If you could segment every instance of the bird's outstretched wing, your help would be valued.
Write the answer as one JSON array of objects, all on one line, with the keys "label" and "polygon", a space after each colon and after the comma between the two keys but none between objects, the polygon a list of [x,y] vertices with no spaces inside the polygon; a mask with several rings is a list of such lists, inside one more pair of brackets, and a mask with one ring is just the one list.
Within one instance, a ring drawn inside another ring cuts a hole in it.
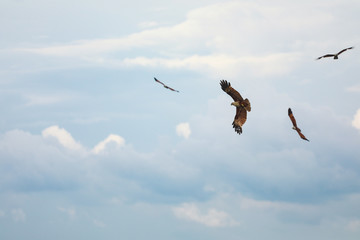
[{"label": "bird's outstretched wing", "polygon": [[296,130],[300,137],[304,140],[309,141],[304,135],[305,134],[302,134],[300,129],[298,129]]},{"label": "bird's outstretched wing", "polygon": [[335,54],[327,54],[319,57],[315,60],[318,60],[322,58],[330,57],[334,57],[334,59],[338,59],[338,55],[339,55],[344,52],[348,50],[355,48],[353,47],[349,47],[347,48],[346,48],[342,50]]},{"label": "bird's outstretched wing", "polygon": [[333,57],[336,55],[334,54],[328,54],[321,56],[316,59],[317,60],[322,59],[320,58]]},{"label": "bird's outstretched wing", "polygon": [[337,53],[337,55],[339,55],[344,52],[348,50],[355,48],[353,47],[348,47],[350,48],[346,48]]},{"label": "bird's outstretched wing", "polygon": [[302,139],[304,140],[309,141],[297,126],[297,124],[294,116],[290,107],[288,110],[288,115],[293,125],[293,127],[297,132]]},{"label": "bird's outstretched wing", "polygon": [[179,91],[167,86],[164,87],[172,91],[179,92]]},{"label": "bird's outstretched wing", "polygon": [[154,76],[154,80],[159,83],[163,85],[164,87],[164,88],[168,89],[172,91],[179,92],[179,91],[172,88],[166,85],[160,81],[156,78]]},{"label": "bird's outstretched wing", "polygon": [[296,120],[292,112],[291,108],[289,108],[288,111],[288,115],[295,129],[296,127],[297,129],[297,125]]},{"label": "bird's outstretched wing", "polygon": [[230,83],[225,80],[221,80],[220,83],[222,90],[232,97],[234,101],[243,101],[243,99],[238,91],[237,91],[233,88],[232,88]]},{"label": "bird's outstretched wing", "polygon": [[165,84],[160,81],[156,78],[154,76],[154,80],[159,83],[163,85],[163,86],[167,86]]},{"label": "bird's outstretched wing", "polygon": [[246,98],[242,103],[242,104],[247,111],[250,112],[251,110],[251,106],[250,101]]}]

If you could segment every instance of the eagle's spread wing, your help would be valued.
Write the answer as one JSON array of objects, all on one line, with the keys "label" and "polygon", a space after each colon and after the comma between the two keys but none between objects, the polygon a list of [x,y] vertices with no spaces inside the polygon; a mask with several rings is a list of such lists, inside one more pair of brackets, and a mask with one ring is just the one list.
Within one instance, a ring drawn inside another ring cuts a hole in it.
[{"label": "eagle's spread wing", "polygon": [[291,108],[288,109],[288,114],[294,127],[294,128],[297,132],[301,138],[307,141],[309,141],[301,132],[301,131],[297,126],[295,118],[293,115]]},{"label": "eagle's spread wing", "polygon": [[172,91],[179,92],[179,91],[167,86],[165,87]]},{"label": "eagle's spread wing", "polygon": [[297,128],[297,124],[294,116],[293,115],[291,108],[289,108],[288,111],[288,115],[294,127]]},{"label": "eagle's spread wing", "polygon": [[321,56],[316,59],[318,60],[322,58],[330,57],[334,57],[336,55],[334,54],[328,54]]},{"label": "eagle's spread wing", "polygon": [[236,110],[236,114],[233,123],[232,122],[233,127],[238,134],[241,134],[242,132],[242,127],[245,122],[246,122],[247,118],[247,110],[243,107],[237,107]]},{"label": "eagle's spread wing", "polygon": [[154,77],[154,80],[159,83],[163,85],[164,86],[166,85]]},{"label": "eagle's spread wing", "polygon": [[355,47],[348,47],[350,48],[346,48],[337,53],[337,55],[338,55],[346,51],[354,48]]},{"label": "eagle's spread wing", "polygon": [[156,78],[154,76],[154,80],[159,83],[161,84],[166,88],[172,91],[179,92],[179,91],[174,89],[170,87],[169,87],[160,81]]},{"label": "eagle's spread wing", "polygon": [[245,109],[249,112],[251,111],[251,106],[250,101],[246,98],[242,103]]},{"label": "eagle's spread wing", "polygon": [[297,128],[296,130],[300,137],[305,140],[308,141],[310,141],[303,135],[305,134],[302,134],[300,129]]},{"label": "eagle's spread wing", "polygon": [[339,57],[337,56],[344,52],[348,50],[355,48],[353,47],[349,47],[347,48],[346,48],[342,50],[335,54],[327,54],[319,57],[315,60],[318,60],[322,58],[330,57],[334,57],[336,59]]},{"label": "eagle's spread wing", "polygon": [[230,83],[225,80],[221,80],[220,83],[222,90],[232,97],[234,101],[243,101],[243,99],[238,91],[237,91],[233,88],[232,88]]}]

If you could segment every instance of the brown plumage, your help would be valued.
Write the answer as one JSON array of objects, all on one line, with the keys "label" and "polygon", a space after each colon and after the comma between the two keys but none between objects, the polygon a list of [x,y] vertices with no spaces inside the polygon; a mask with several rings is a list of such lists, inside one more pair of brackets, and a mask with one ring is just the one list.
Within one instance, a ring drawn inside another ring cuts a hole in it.
[{"label": "brown plumage", "polygon": [[233,127],[238,134],[242,134],[242,127],[245,122],[246,122],[247,118],[247,112],[251,112],[251,106],[249,100],[246,98],[244,101],[243,99],[238,91],[231,87],[231,84],[225,80],[221,80],[220,83],[222,90],[232,97],[234,101],[234,102],[230,103],[236,107],[236,115],[235,115],[233,123],[232,122]]},{"label": "brown plumage", "polygon": [[342,50],[335,54],[327,54],[319,57],[315,60],[318,60],[322,58],[331,57],[335,58],[333,59],[338,59],[338,56],[342,53],[346,51],[355,48],[353,47],[348,47],[350,48],[346,48]]},{"label": "brown plumage", "polygon": [[174,89],[170,87],[169,87],[154,77],[154,80],[159,83],[163,85],[164,87],[164,88],[168,89],[172,91],[179,92],[179,91]]},{"label": "brown plumage", "polygon": [[301,138],[307,141],[309,141],[301,132],[301,131],[297,126],[297,124],[294,116],[293,115],[291,108],[289,108],[288,111],[288,115],[293,125],[293,129],[297,131],[297,132]]}]

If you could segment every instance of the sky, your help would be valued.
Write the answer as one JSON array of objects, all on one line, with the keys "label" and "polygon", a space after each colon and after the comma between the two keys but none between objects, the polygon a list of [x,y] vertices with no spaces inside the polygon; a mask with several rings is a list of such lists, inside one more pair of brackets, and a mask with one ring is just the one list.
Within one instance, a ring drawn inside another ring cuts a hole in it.
[{"label": "sky", "polygon": [[[360,15],[360,2],[356,0],[308,0],[298,1],[272,0],[197,0],[152,1],[78,0],[1,0],[0,8],[0,238],[6,240],[28,239],[47,240],[130,239],[134,240],[197,239],[260,240],[265,239],[354,240],[360,237]],[[250,100],[252,108],[240,136],[231,128],[235,112],[231,97],[222,91],[218,83],[225,78],[245,98]],[[291,108],[299,126],[310,142],[302,141],[294,130],[286,113]],[[341,54],[337,61],[330,58],[314,60],[323,54],[334,53],[351,46],[355,47]],[[154,81],[154,77],[180,92],[172,92]]]}]

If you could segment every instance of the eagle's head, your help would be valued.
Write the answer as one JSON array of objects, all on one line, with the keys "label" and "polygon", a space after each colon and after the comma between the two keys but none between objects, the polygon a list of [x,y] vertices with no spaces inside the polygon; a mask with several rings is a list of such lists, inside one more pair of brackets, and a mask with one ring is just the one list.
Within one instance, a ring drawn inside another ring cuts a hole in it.
[{"label": "eagle's head", "polygon": [[236,107],[240,107],[241,106],[239,102],[233,102],[230,104]]}]

